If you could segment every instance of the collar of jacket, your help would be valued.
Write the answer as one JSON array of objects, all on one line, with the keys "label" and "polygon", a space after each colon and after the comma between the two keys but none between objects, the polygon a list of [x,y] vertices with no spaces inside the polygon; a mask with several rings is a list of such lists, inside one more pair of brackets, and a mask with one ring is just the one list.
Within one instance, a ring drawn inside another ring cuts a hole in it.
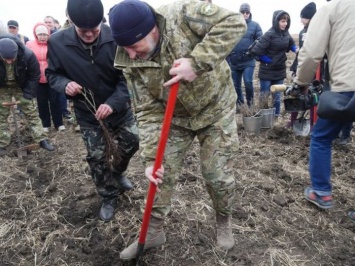
[{"label": "collar of jacket", "polygon": [[[127,67],[160,67],[160,64],[156,62],[148,60],[133,60],[129,58],[128,54],[123,48],[123,47],[118,46],[114,62],[114,66],[120,69]],[[154,11],[156,16],[156,21],[160,32],[160,36],[162,37],[160,50],[165,50],[169,42],[169,41],[165,34],[164,35],[165,30],[166,20],[162,15]]]},{"label": "collar of jacket", "polygon": [[[64,45],[68,45],[81,46],[80,39],[77,35],[76,31],[75,30],[75,26],[71,26],[70,28],[65,29],[63,41]],[[97,47],[98,47],[104,43],[108,42],[112,42],[114,41],[112,37],[110,29],[106,24],[102,24],[101,26],[101,30],[99,35],[98,38]],[[96,42],[97,40],[95,40],[95,44]]]}]

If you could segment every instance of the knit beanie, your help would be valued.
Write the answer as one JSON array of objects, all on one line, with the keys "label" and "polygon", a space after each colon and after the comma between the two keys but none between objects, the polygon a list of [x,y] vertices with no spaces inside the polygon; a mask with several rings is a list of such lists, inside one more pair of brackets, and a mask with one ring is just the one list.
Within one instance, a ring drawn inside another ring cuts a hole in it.
[{"label": "knit beanie", "polygon": [[16,42],[9,38],[3,38],[1,39],[0,40],[0,56],[4,59],[12,59],[16,58],[18,50],[18,46],[16,43]]},{"label": "knit beanie", "polygon": [[134,0],[124,0],[111,8],[109,14],[109,23],[111,28],[112,36],[118,45],[123,46],[128,46],[132,45],[147,36],[154,27],[156,25],[155,16],[153,12],[149,6],[145,2]]},{"label": "knit beanie", "polygon": [[301,11],[300,16],[301,18],[312,19],[313,16],[316,12],[316,4],[313,2],[311,2],[305,6]]},{"label": "knit beanie", "polygon": [[79,28],[87,29],[91,29],[97,27],[101,22],[103,18],[104,9],[102,4],[100,0],[68,0],[67,7],[67,11],[71,21]]},{"label": "knit beanie", "polygon": [[38,25],[35,29],[35,34],[37,35],[41,34],[45,34],[49,35],[49,31],[47,27],[43,25]]},{"label": "knit beanie", "polygon": [[246,11],[250,12],[250,5],[248,3],[244,3],[242,4],[241,5],[239,11],[240,13],[244,11]]}]

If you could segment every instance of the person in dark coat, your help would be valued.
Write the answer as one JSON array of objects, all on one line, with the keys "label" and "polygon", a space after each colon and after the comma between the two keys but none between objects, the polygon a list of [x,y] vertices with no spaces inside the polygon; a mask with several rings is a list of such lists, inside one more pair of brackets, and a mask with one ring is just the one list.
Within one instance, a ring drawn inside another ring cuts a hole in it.
[{"label": "person in dark coat", "polygon": [[[107,221],[113,218],[117,203],[118,194],[124,190],[129,190],[133,188],[132,184],[124,175],[130,160],[139,147],[138,129],[131,109],[129,95],[122,71],[114,68],[114,59],[117,46],[112,37],[109,27],[102,23],[103,13],[103,6],[100,0],[69,0],[67,6],[69,16],[74,26],[57,32],[51,36],[48,42],[48,67],[45,72],[51,88],[63,93],[73,100],[75,115],[81,131],[82,137],[87,149],[87,161],[90,167],[91,175],[103,202],[100,211],[101,220]],[[109,145],[105,141],[103,128],[100,122],[104,124],[113,137],[115,145],[119,152],[119,159],[115,158],[113,163],[109,164],[107,160]]]},{"label": "person in dark coat", "polygon": [[[261,37],[259,42],[254,46],[251,52],[254,55],[259,57],[260,65],[258,76],[260,80],[260,97],[261,105],[265,105],[269,96],[271,85],[279,84],[283,84],[286,77],[286,62],[287,58],[286,53],[291,50],[296,53],[299,50],[295,44],[294,40],[288,32],[291,22],[289,14],[286,11],[278,10],[273,13],[273,18],[272,27]],[[276,117],[280,115],[281,99],[281,92],[273,93],[273,106],[275,109],[275,115]]]},{"label": "person in dark coat", "polygon": [[[22,111],[28,121],[33,140],[46,150],[53,151],[54,147],[50,144],[44,131],[33,100],[36,96],[36,92],[40,75],[40,70],[39,63],[34,53],[21,42],[17,37],[10,34],[5,34],[0,36],[0,103],[11,102],[13,97],[18,101]],[[6,155],[6,147],[11,143],[11,135],[7,123],[7,118],[10,113],[10,107],[0,104],[0,156]]]},{"label": "person in dark coat", "polygon": [[[299,49],[301,49],[306,38],[308,27],[310,23],[312,18],[316,12],[316,4],[313,2],[311,2],[305,6],[300,12],[301,22],[304,26],[304,27],[299,33]],[[293,63],[290,68],[292,72],[292,76],[296,76],[296,72],[298,63],[298,52]]]},{"label": "person in dark coat", "polygon": [[[305,6],[300,12],[301,22],[304,26],[304,27],[299,33],[299,49],[301,49],[306,38],[307,32],[307,30],[312,18],[316,12],[316,4],[313,2],[311,2]],[[298,63],[298,52],[290,68],[292,72],[292,77],[296,76],[297,67]],[[292,127],[294,122],[297,118],[298,114],[298,112],[292,112],[290,118],[290,120],[288,124],[288,127]]]},{"label": "person in dark coat", "polygon": [[250,5],[247,3],[243,3],[240,7],[239,12],[242,13],[247,24],[247,32],[243,37],[236,45],[233,49],[227,60],[230,64],[234,86],[238,96],[237,101],[237,105],[244,104],[244,96],[242,90],[242,78],[244,81],[246,95],[247,105],[251,106],[253,102],[254,96],[253,78],[255,65],[255,59],[247,53],[247,51],[251,44],[257,39],[263,35],[262,29],[258,23],[252,20],[252,15],[250,11]]}]

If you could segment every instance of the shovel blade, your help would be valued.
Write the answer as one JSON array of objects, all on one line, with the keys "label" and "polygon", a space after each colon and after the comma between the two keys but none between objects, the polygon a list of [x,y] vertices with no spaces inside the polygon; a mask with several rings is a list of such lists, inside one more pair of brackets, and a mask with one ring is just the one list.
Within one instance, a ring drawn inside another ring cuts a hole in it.
[{"label": "shovel blade", "polygon": [[308,119],[300,119],[295,121],[294,120],[293,127],[293,132],[298,136],[307,136],[309,135],[311,126],[310,125],[310,120]]}]

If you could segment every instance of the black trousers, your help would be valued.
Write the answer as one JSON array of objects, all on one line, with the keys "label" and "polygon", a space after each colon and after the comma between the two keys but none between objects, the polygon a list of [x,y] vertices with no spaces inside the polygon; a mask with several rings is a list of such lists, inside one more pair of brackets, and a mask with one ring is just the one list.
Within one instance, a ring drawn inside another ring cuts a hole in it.
[{"label": "black trousers", "polygon": [[39,116],[42,122],[43,127],[51,127],[51,118],[55,128],[57,128],[63,124],[61,108],[60,109],[59,93],[49,87],[48,83],[39,83],[37,94],[37,101]]}]

